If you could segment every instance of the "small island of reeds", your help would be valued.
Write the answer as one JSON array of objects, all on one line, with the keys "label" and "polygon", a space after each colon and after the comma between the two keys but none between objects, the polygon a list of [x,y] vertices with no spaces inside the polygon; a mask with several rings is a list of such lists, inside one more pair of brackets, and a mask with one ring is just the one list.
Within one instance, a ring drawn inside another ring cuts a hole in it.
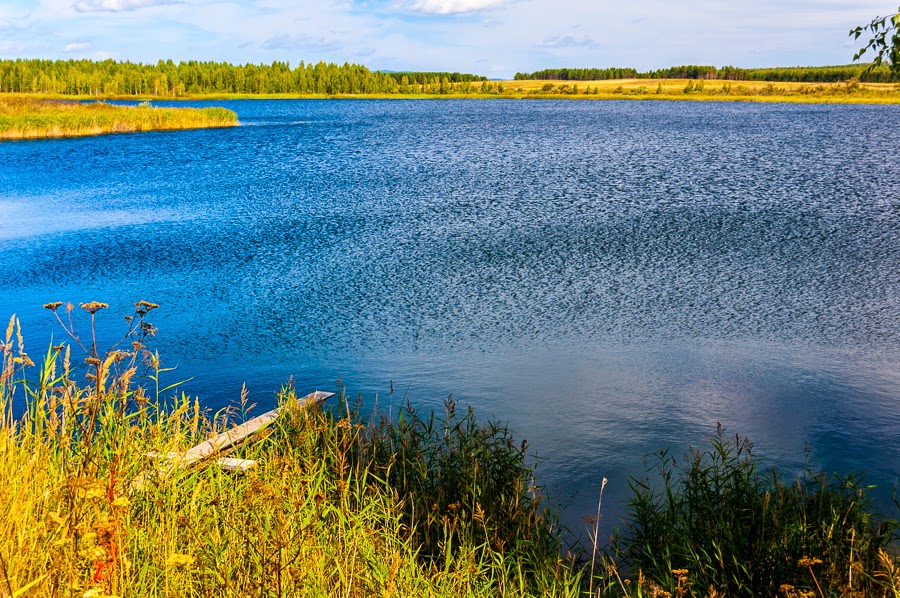
[{"label": "small island of reeds", "polygon": [[219,107],[201,108],[159,108],[146,103],[134,106],[114,105],[102,102],[49,101],[26,97],[0,97],[0,139],[22,139],[97,135],[101,134],[144,131],[205,128],[233,126],[238,124],[237,115],[232,111]]}]

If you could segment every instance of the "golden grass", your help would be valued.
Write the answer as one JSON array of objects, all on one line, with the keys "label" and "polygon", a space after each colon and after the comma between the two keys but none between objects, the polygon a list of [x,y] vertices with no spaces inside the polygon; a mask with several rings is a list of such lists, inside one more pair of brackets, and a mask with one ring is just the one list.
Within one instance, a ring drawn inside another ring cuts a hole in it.
[{"label": "golden grass", "polygon": [[[900,104],[900,84],[846,82],[836,83],[777,82],[668,79],[620,79],[622,80],[578,81],[514,80],[488,82],[488,93],[482,92],[480,83],[467,83],[452,84],[450,93],[372,94],[229,94],[225,93],[191,94],[166,100],[311,99],[541,99],[704,101],[869,104]],[[91,100],[95,96],[78,96],[9,94],[14,97]],[[130,96],[110,96],[104,99],[143,100],[160,99],[154,96]]]},{"label": "golden grass", "polygon": [[12,96],[0,98],[0,139],[20,139],[81,136],[126,132],[204,128],[233,126],[237,124],[237,116],[234,112],[221,108],[158,108],[147,105],[131,106],[119,106],[102,103],[84,103],[69,101],[45,101],[31,97]]},{"label": "golden grass", "polygon": [[668,100],[681,101],[733,101],[811,103],[878,103],[891,104],[900,103],[900,85],[894,84],[846,82],[842,83],[828,83],[739,81],[670,79],[622,79],[598,81],[553,81],[535,80],[502,82],[505,92],[519,97],[543,98]]}]

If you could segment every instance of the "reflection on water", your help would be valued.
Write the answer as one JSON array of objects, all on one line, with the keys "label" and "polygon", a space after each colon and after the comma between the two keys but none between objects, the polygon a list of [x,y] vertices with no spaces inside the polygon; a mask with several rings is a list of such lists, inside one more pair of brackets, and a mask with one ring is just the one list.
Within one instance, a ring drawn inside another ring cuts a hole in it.
[{"label": "reflection on water", "polygon": [[887,498],[900,466],[900,192],[900,173],[892,163],[899,141],[890,135],[898,107],[598,102],[230,101],[246,127],[0,144],[0,317],[19,314],[33,346],[47,342],[55,327],[40,305],[46,301],[103,299],[122,315],[137,298],[157,301],[161,354],[212,408],[234,400],[245,380],[259,403],[271,403],[273,389],[293,375],[299,386],[333,389],[338,376],[369,401],[388,401],[389,382],[416,402],[439,404],[446,394],[508,421],[536,449],[546,483],[577,495],[567,517],[573,525],[590,506],[603,475],[615,500],[626,493],[625,475],[640,470],[642,456],[663,446],[679,451],[713,433],[717,422],[756,441],[759,452],[789,470],[802,468],[807,444],[813,464],[837,471],[865,469]]}]

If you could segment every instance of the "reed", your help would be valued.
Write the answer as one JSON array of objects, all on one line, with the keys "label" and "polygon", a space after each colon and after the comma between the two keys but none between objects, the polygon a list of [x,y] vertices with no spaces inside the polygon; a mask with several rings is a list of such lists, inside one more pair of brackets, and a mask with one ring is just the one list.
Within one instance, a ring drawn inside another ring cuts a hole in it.
[{"label": "reed", "polygon": [[[166,400],[158,357],[146,347],[156,330],[147,319],[155,304],[138,302],[122,344],[106,352],[98,352],[92,320],[107,306],[94,302],[81,305],[91,318],[91,338],[78,339],[71,324],[77,308],[48,303],[73,341],[50,349],[36,365],[26,352],[16,320],[11,320],[2,347],[0,461],[0,595],[9,596],[515,596],[577,596],[581,576],[559,560],[560,535],[543,505],[522,445],[514,443],[504,425],[478,422],[470,410],[460,414],[449,401],[443,416],[423,415],[408,405],[393,417],[378,413],[364,417],[343,393],[330,409],[301,408],[290,385],[279,394],[283,413],[260,442],[239,449],[235,456],[257,460],[258,467],[241,475],[212,467],[171,470],[150,456],[183,450],[228,427],[250,410],[247,404],[210,414],[184,394]],[[86,373],[83,381],[75,380],[76,364]],[[14,418],[13,405],[24,405],[24,412]],[[71,355],[84,352],[81,366]]]},{"label": "reed", "polygon": [[[706,450],[693,449],[682,461],[661,450],[656,464],[644,478],[634,478],[626,518],[628,532],[620,544],[624,561],[670,593],[683,593],[686,583],[703,592],[723,596],[867,596],[898,595],[896,570],[887,551],[896,547],[898,521],[878,516],[860,476],[832,477],[809,471],[789,482],[775,470],[763,470],[747,438],[725,436],[721,425]],[[893,591],[885,581],[893,580]]]},{"label": "reed", "polygon": [[[17,320],[12,317],[0,346],[0,597],[125,596],[552,596],[566,597],[607,596],[900,596],[900,561],[891,552],[898,523],[878,517],[857,477],[832,481],[815,474],[789,484],[773,473],[761,472],[746,440],[715,437],[708,452],[696,451],[681,465],[663,452],[656,473],[661,481],[635,480],[624,537],[605,554],[598,551],[599,504],[588,547],[569,546],[558,525],[557,510],[546,503],[524,443],[516,443],[504,424],[481,421],[449,399],[439,415],[411,406],[365,414],[343,391],[327,409],[301,406],[290,383],[279,392],[280,416],[254,445],[241,445],[233,456],[257,461],[257,467],[241,474],[214,467],[172,468],[161,456],[191,447],[245,419],[252,410],[245,393],[237,405],[213,413],[162,380],[168,372],[150,346],[157,331],[149,320],[157,305],[140,300],[118,345],[100,351],[94,325],[107,307],[104,303],[48,304],[70,341],[50,348],[37,360],[28,355]],[[74,323],[78,318],[90,319],[89,337],[78,337]]]},{"label": "reed", "polygon": [[99,102],[87,103],[38,100],[26,97],[0,97],[0,139],[17,139],[95,135],[109,133],[235,126],[238,116],[232,111],[222,108],[158,108],[145,104],[134,106],[120,106]]}]

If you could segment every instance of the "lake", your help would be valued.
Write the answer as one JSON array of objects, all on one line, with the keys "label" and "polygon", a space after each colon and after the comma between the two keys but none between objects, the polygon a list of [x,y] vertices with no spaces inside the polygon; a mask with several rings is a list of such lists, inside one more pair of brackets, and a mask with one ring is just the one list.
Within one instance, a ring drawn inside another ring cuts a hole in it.
[{"label": "lake", "polygon": [[542,481],[568,506],[563,520],[572,528],[595,509],[601,477],[608,477],[605,526],[619,517],[629,475],[642,472],[644,456],[667,446],[677,455],[715,433],[717,423],[754,441],[758,455],[794,474],[808,463],[832,472],[864,471],[885,505],[900,474],[900,140],[896,133],[900,106],[554,101],[254,101],[211,102],[237,111],[243,126],[230,129],[148,133],[0,144],[0,321],[18,314],[33,357],[64,335],[43,302],[104,300],[100,331],[105,342],[124,330],[123,318],[141,298],[161,304],[153,320],[168,382],[191,378],[182,388],[213,409],[237,402],[243,382],[260,409],[272,406],[276,389],[292,377],[299,390],[336,390],[338,378],[367,403],[438,406],[449,395],[484,416],[505,420],[536,451]]}]

